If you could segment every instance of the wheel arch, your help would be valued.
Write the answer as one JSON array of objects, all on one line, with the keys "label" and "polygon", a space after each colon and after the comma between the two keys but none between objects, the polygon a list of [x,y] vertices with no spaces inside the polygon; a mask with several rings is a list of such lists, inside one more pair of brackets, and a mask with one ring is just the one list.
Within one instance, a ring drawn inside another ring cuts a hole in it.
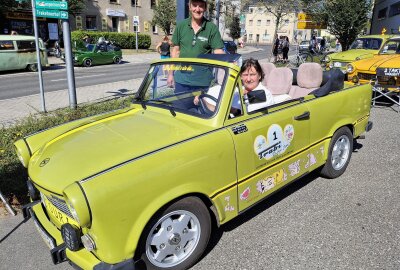
[{"label": "wheel arch", "polygon": [[[141,240],[142,242],[143,233],[153,218],[155,216],[163,211],[168,207],[174,203],[178,201],[186,198],[193,197],[200,199],[204,204],[207,208],[211,218],[212,223],[211,225],[212,227],[217,226],[218,228],[220,224],[219,221],[219,215],[215,205],[209,197],[209,196],[199,192],[190,192],[183,194],[165,202],[164,204],[155,211],[151,212],[143,211],[141,212],[143,213],[147,212],[145,216],[141,214],[141,218],[145,218],[145,222],[137,223],[133,226],[128,238],[129,239],[126,244],[128,245],[126,248],[133,250],[133,258],[140,258],[140,251],[139,247]],[[132,237],[137,231],[141,231],[138,235],[137,239],[132,239]]]}]

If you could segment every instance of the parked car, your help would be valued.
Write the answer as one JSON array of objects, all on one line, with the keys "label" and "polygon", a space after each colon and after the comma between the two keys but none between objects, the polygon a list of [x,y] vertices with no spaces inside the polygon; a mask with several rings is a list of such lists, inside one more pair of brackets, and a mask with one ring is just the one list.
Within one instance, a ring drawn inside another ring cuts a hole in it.
[{"label": "parked car", "polygon": [[[25,69],[35,72],[38,70],[38,61],[36,52],[35,37],[31,36],[23,35],[0,35],[0,71],[18,70]],[[47,54],[45,45],[41,39],[39,39],[40,60],[42,66],[48,66],[48,61]]]},{"label": "parked car", "polygon": [[377,80],[378,85],[385,86],[389,89],[394,90],[400,87],[400,36],[397,36],[386,41],[377,55],[375,55],[371,58],[353,62],[347,65],[348,79],[349,82],[358,83],[368,83],[372,80]]},{"label": "parked car", "polygon": [[237,52],[237,46],[235,42],[233,41],[223,41],[224,43],[224,49],[225,53],[234,54],[238,53]]},{"label": "parked car", "polygon": [[310,41],[308,40],[303,40],[305,41],[301,41],[301,43],[299,45],[299,51],[307,51],[307,52],[309,51]]},{"label": "parked car", "polygon": [[[17,154],[29,173],[28,188],[32,202],[23,208],[24,217],[32,217],[41,235],[49,246],[54,263],[68,261],[78,269],[133,269],[142,262],[149,269],[187,269],[200,258],[210,238],[212,223],[219,225],[226,223],[276,191],[304,175],[318,169],[326,178],[335,178],[344,173],[350,161],[354,140],[372,127],[370,120],[371,85],[355,86],[345,89],[336,86],[341,84],[333,72],[326,84],[307,94],[249,112],[246,107],[262,100],[262,96],[255,94],[245,102],[239,73],[240,68],[234,64],[237,55],[210,55],[199,58],[182,58],[161,60],[152,64],[129,108],[81,119],[33,134],[15,142]],[[189,92],[175,92],[163,77],[165,70],[175,77],[193,83]],[[268,76],[274,79],[286,78],[289,68],[276,68]],[[312,73],[312,80],[322,84],[322,68],[320,73]],[[301,85],[294,85],[295,91],[305,92]],[[241,104],[239,110],[231,111],[237,101]],[[198,106],[194,105],[195,96],[200,100]],[[207,107],[205,101],[214,104],[213,108]],[[287,85],[289,90],[292,83],[285,80]],[[233,105],[233,97],[239,97]]]},{"label": "parked car", "polygon": [[[90,67],[94,65],[109,64],[113,63],[118,64],[122,61],[122,52],[119,46],[109,42],[104,42],[104,44],[88,44],[84,47],[80,47],[74,50],[73,51],[73,55],[74,65],[82,66],[86,67]],[[62,55],[63,62],[65,60],[65,55]]]},{"label": "parked car", "polygon": [[326,68],[340,68],[345,73],[347,64],[357,60],[370,58],[377,54],[384,44],[392,35],[369,35],[360,37],[355,40],[347,51],[333,53],[325,57]]}]

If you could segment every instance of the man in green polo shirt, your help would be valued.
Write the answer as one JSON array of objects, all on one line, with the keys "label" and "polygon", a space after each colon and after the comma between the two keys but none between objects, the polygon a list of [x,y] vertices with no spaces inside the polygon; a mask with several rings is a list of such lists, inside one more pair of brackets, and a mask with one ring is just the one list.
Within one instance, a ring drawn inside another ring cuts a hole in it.
[{"label": "man in green polo shirt", "polygon": [[[207,6],[207,0],[190,0],[189,5],[190,17],[184,20],[177,25],[172,38],[172,42],[174,46],[172,50],[171,56],[175,58],[178,57],[190,57],[195,58],[200,54],[214,53],[219,54],[223,54],[224,53],[223,49],[224,45],[218,29],[216,25],[209,21],[204,16]],[[189,91],[199,89],[207,89],[212,79],[212,73],[210,69],[206,67],[197,66],[190,72],[175,71],[174,77],[171,72],[167,82],[172,87],[175,79],[175,91],[176,93]]]}]

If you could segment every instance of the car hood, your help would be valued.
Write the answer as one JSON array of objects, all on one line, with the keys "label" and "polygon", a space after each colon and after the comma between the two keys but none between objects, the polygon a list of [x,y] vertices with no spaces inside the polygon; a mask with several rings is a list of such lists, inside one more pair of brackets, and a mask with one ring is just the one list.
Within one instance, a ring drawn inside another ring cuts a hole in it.
[{"label": "car hood", "polygon": [[358,61],[354,63],[355,68],[359,71],[365,70],[366,71],[371,71],[376,72],[377,67],[378,68],[393,68],[398,67],[400,60],[400,54],[398,55],[377,55],[370,59],[366,59]]},{"label": "car hood", "polygon": [[89,177],[127,161],[134,159],[205,132],[209,131],[211,127],[189,121],[187,116],[179,117],[174,117],[169,113],[158,113],[148,109],[128,112],[74,128],[49,141],[32,156],[28,168],[31,179],[40,186],[58,194],[62,194],[63,189],[72,183]]},{"label": "car hood", "polygon": [[375,50],[355,49],[354,50],[350,50],[338,53],[335,53],[330,56],[332,60],[332,61],[347,62],[351,62],[355,61],[357,57],[360,59],[369,58],[378,53],[378,52],[379,51]]}]

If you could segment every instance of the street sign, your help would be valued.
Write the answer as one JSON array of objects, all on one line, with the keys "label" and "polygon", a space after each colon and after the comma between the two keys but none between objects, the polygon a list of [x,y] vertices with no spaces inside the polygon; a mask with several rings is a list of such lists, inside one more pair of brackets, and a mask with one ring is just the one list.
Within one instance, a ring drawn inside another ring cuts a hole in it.
[{"label": "street sign", "polygon": [[133,24],[134,26],[138,26],[139,24],[139,16],[133,16]]},{"label": "street sign", "polygon": [[51,18],[60,19],[68,19],[69,16],[68,13],[69,12],[57,10],[52,10],[36,9],[36,16],[39,17]]},{"label": "street sign", "polygon": [[37,9],[46,9],[63,10],[68,10],[68,2],[64,2],[47,0],[35,0],[35,4]]},{"label": "street sign", "polygon": [[318,23],[312,19],[312,17],[308,14],[303,13],[299,13],[298,16],[297,29],[326,29],[327,27],[326,23]]}]

